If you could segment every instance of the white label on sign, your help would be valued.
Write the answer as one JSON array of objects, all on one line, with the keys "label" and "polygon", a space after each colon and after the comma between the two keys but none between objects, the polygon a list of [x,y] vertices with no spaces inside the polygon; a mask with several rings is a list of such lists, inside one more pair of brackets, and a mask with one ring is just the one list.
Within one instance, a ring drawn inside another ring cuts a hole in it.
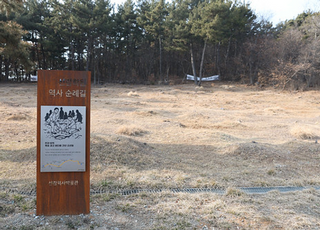
[{"label": "white label on sign", "polygon": [[86,150],[86,106],[41,106],[41,132],[40,141],[41,145],[40,152],[40,161],[41,165],[40,170],[42,172],[83,172],[87,169],[85,168]]}]

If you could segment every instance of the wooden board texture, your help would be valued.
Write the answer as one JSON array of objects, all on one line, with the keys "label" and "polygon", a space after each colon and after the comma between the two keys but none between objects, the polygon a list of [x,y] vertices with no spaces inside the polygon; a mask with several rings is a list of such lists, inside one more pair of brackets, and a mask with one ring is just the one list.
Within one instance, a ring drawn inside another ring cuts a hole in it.
[{"label": "wooden board texture", "polygon": [[[88,214],[90,211],[90,105],[91,83],[91,73],[83,71],[71,71],[49,70],[38,70],[37,107],[37,211],[37,215],[67,215]],[[85,150],[86,168],[85,172],[40,172],[40,149],[41,137],[40,133],[41,121],[41,106],[56,106],[86,106],[86,141]],[[79,96],[79,91],[82,91],[82,96]],[[58,90],[63,94],[57,94]]]}]

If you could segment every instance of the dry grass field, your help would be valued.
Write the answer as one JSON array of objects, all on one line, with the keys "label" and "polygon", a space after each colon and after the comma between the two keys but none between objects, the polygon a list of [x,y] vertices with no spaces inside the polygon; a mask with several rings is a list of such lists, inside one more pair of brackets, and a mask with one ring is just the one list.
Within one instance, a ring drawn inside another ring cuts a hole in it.
[{"label": "dry grass field", "polygon": [[[230,85],[225,83],[205,84],[201,88],[190,84],[167,86],[119,85],[110,84],[92,87],[91,122],[91,186],[93,191],[103,190],[107,192],[91,196],[91,211],[90,215],[68,216],[35,216],[36,197],[11,191],[34,191],[36,182],[36,84],[0,84],[0,229],[217,229],[320,229],[320,191],[313,188],[320,185],[320,119],[320,91],[293,92],[279,91],[269,88],[261,89],[234,84]],[[274,186],[303,186],[308,189],[301,191],[282,193],[275,191],[257,195],[247,194],[241,191],[239,187],[271,187]],[[170,188],[214,188],[226,190],[225,194],[205,193],[171,193]],[[126,196],[108,192],[128,189],[160,189],[164,191],[155,193],[143,192]]]}]

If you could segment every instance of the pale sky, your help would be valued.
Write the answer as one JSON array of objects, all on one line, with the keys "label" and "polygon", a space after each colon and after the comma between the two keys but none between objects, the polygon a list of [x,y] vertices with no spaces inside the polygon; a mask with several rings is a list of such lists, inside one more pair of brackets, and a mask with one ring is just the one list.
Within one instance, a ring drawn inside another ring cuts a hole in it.
[{"label": "pale sky", "polygon": [[320,8],[320,0],[246,0],[246,3],[250,3],[251,9],[253,9],[258,16],[262,16],[263,18],[273,22],[274,26],[279,22],[296,18],[298,14],[302,13],[310,9],[312,11],[318,12]]},{"label": "pale sky", "polygon": [[[310,9],[317,12],[320,11],[320,0],[245,0],[246,3],[250,3],[251,7],[257,15],[272,22],[274,26],[282,21],[289,20],[295,18],[299,14]],[[118,4],[122,4],[125,0],[109,0],[113,3]],[[237,0],[242,1],[244,0]],[[166,0],[169,1],[171,0]]]}]

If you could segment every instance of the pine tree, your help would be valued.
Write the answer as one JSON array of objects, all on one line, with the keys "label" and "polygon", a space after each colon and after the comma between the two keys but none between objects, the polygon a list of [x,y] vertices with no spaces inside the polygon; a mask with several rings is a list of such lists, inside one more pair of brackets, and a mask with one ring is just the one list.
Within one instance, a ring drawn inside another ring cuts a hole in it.
[{"label": "pine tree", "polygon": [[189,50],[190,54],[190,58],[191,66],[194,78],[195,84],[198,84],[197,79],[197,74],[195,66],[196,64],[194,49],[195,44],[198,44],[201,40],[201,36],[196,33],[192,33],[192,28],[193,22],[197,20],[200,16],[200,12],[198,6],[204,1],[198,0],[186,0],[188,1],[181,0],[177,0],[172,3],[169,16],[166,24],[168,29],[166,30],[171,32],[172,37],[171,42],[170,49],[181,52],[181,51],[185,51]]},{"label": "pine tree", "polygon": [[145,12],[145,17],[146,21],[144,24],[144,28],[147,34],[151,35],[150,39],[151,38],[152,38],[151,42],[154,43],[155,47],[159,47],[159,71],[160,79],[163,83],[164,79],[162,73],[162,41],[164,38],[164,30],[165,26],[164,26],[167,15],[168,15],[167,6],[164,0],[160,0],[157,2],[153,2],[153,4],[151,4],[151,11],[149,12]]},{"label": "pine tree", "polygon": [[124,4],[119,6],[117,14],[115,15],[115,19],[116,25],[115,29],[117,32],[117,37],[116,39],[118,48],[117,50],[120,56],[119,57],[124,59],[122,63],[124,64],[125,75],[128,80],[132,81],[132,75],[134,74],[133,70],[135,67],[135,63],[137,51],[137,47],[139,47],[141,43],[142,39],[142,33],[141,29],[138,25],[137,18],[137,13],[135,7],[135,5],[132,0],[128,0],[124,2]]},{"label": "pine tree", "polygon": [[32,64],[29,58],[29,44],[25,42],[21,39],[27,32],[16,22],[12,20],[8,20],[10,15],[14,16],[13,12],[21,9],[22,3],[20,0],[9,0],[3,1],[0,2],[0,12],[5,14],[0,22],[0,52],[1,60],[5,60],[6,69],[4,79],[8,81],[9,68],[9,64],[14,69],[18,79],[20,74],[19,70],[21,65],[23,65],[25,70],[28,71],[30,70]]}]

